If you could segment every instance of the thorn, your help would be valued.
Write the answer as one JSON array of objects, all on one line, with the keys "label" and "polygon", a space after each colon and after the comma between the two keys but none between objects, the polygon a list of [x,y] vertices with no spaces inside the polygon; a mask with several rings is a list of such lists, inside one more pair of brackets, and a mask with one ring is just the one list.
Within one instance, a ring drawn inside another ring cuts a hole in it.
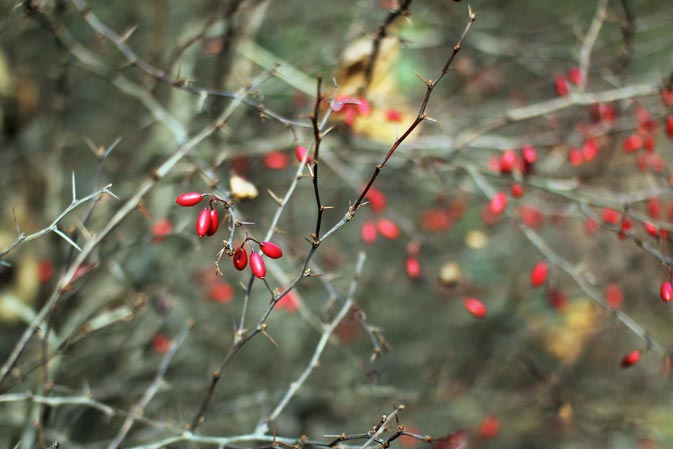
[{"label": "thorn", "polygon": [[439,124],[438,120],[435,119],[426,115],[424,115],[423,118],[423,120],[425,120],[429,121],[433,123]]},{"label": "thorn", "polygon": [[431,81],[429,81],[424,78],[418,73],[416,71],[415,76],[419,79],[428,87],[430,87],[431,83]]},{"label": "thorn", "polygon": [[134,25],[126,31],[120,36],[120,39],[122,43],[126,43],[126,42],[135,31],[138,27],[138,25]]},{"label": "thorn", "polygon": [[282,206],[283,202],[283,199],[277,196],[271,189],[267,189],[268,194],[277,202],[279,206]]}]

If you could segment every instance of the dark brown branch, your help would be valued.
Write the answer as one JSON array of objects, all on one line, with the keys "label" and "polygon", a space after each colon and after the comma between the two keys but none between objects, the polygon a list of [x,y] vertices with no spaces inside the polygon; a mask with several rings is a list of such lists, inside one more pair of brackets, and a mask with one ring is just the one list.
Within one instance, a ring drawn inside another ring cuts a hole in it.
[{"label": "dark brown branch", "polygon": [[379,55],[381,43],[384,38],[388,37],[388,28],[400,17],[409,15],[409,8],[412,0],[404,0],[404,3],[397,9],[390,12],[383,22],[378,28],[372,44],[372,51],[365,70],[365,84],[364,88],[365,92],[369,87],[373,76],[375,65]]},{"label": "dark brown branch", "polygon": [[313,236],[313,241],[315,245],[320,239],[320,231],[323,214],[325,208],[322,203],[320,197],[318,177],[319,169],[319,153],[322,136],[318,119],[320,105],[322,101],[321,87],[322,77],[319,76],[317,80],[316,97],[314,110],[310,117],[313,129],[315,146],[313,158],[312,177],[312,182],[318,211],[317,216],[315,230]]},{"label": "dark brown branch", "polygon": [[356,201],[349,209],[348,215],[352,218],[359,207],[381,171],[387,162],[397,149],[416,128],[419,124],[427,118],[425,111],[430,98],[434,89],[449,70],[455,58],[461,49],[464,40],[476,19],[476,14],[468,6],[468,22],[459,40],[454,46],[451,54],[445,64],[439,76],[435,81],[431,80],[426,81],[426,92],[421,104],[417,117],[414,121],[407,129],[394,143],[384,158],[382,162],[377,165],[372,176]]}]

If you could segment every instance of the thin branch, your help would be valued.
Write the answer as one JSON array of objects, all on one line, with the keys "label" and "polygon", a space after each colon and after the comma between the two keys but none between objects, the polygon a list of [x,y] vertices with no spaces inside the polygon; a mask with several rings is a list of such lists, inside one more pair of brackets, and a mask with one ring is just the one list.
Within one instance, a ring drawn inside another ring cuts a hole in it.
[{"label": "thin branch", "polygon": [[308,364],[299,376],[296,381],[292,382],[284,395],[272,412],[269,415],[256,429],[256,433],[267,433],[269,429],[268,423],[275,421],[285,408],[289,402],[303,385],[314,369],[318,367],[320,363],[320,357],[325,348],[330,337],[336,328],[350,310],[354,303],[354,294],[358,284],[366,257],[361,251],[356,262],[355,273],[349,289],[348,297],[334,318],[329,324],[325,325],[320,339]]},{"label": "thin branch", "polygon": [[187,337],[193,325],[193,321],[189,320],[184,324],[182,329],[172,342],[169,349],[165,354],[161,361],[154,379],[141,398],[131,409],[133,413],[127,417],[112,442],[108,445],[108,449],[116,449],[121,444],[133,425],[137,417],[142,415],[146,406],[152,399],[158,390],[162,382],[168,368],[173,358]]},{"label": "thin branch", "polygon": [[401,136],[397,139],[389,150],[384,158],[375,168],[374,172],[368,182],[355,202],[349,209],[347,216],[347,220],[352,219],[379,174],[387,162],[399,147],[415,129],[427,117],[425,111],[433,91],[441,80],[448,72],[455,58],[461,49],[464,41],[476,19],[476,15],[468,5],[468,22],[460,38],[453,48],[451,54],[445,64],[440,74],[436,80],[430,80],[426,81],[426,92],[421,104],[417,117]]},{"label": "thin branch", "polygon": [[606,17],[607,13],[607,8],[609,0],[598,0],[596,11],[591,24],[587,33],[580,51],[579,62],[579,67],[581,76],[578,88],[578,92],[584,92],[586,87],[591,55],[592,50],[594,46]]},{"label": "thin branch", "polygon": [[74,210],[83,204],[97,199],[104,194],[108,194],[116,198],[116,196],[109,190],[112,184],[110,184],[78,200],[74,200],[53,220],[51,224],[41,230],[29,235],[20,232],[17,239],[0,253],[0,260],[9,254],[21,244],[29,242],[52,232],[57,234],[78,250],[82,249],[58,228],[59,223]]}]

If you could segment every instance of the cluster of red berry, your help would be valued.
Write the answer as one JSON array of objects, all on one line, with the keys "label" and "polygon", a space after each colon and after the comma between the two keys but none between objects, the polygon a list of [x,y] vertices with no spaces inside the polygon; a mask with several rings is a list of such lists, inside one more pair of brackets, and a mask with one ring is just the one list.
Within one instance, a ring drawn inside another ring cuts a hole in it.
[{"label": "cluster of red berry", "polygon": [[[212,198],[209,205],[200,212],[197,218],[195,226],[196,233],[199,237],[210,236],[216,233],[219,226],[219,216],[214,206],[215,198]],[[200,203],[206,195],[199,192],[187,192],[179,195],[176,199],[176,203],[181,206],[186,207],[194,206]]]},{"label": "cluster of red berry", "polygon": [[[236,269],[240,271],[244,270],[248,265],[249,260],[251,272],[258,278],[263,279],[266,275],[266,266],[261,254],[251,249],[251,253],[249,257],[244,244],[251,242],[256,243],[263,254],[273,259],[277,259],[283,256],[282,249],[275,243],[268,241],[260,242],[248,236],[245,240],[231,255],[233,255],[233,264]],[[220,220],[217,212],[214,206],[220,199],[212,195],[204,194],[197,192],[186,192],[177,196],[176,203],[181,206],[188,207],[194,206],[198,204],[208,195],[211,199],[209,205],[200,212],[197,218],[195,228],[197,236],[201,237],[208,236],[212,236],[218,229]],[[306,156],[304,152],[302,159]]]}]

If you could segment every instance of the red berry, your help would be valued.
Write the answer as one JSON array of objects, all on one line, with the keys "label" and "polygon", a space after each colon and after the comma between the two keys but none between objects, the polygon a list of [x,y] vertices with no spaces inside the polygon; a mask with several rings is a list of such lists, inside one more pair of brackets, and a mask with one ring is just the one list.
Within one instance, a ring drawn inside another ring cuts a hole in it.
[{"label": "red berry", "polygon": [[371,187],[367,193],[365,198],[369,203],[373,212],[378,213],[382,212],[386,206],[386,198],[384,193],[375,187]]},{"label": "red berry", "polygon": [[671,302],[673,299],[673,283],[672,285],[670,281],[665,281],[661,283],[660,292],[660,296],[663,301],[667,303]]},{"label": "red berry", "polygon": [[641,352],[638,350],[634,350],[630,352],[625,356],[624,357],[621,362],[621,367],[623,368],[627,368],[634,365],[635,364],[640,360],[641,356]]},{"label": "red berry", "polygon": [[621,308],[623,301],[623,293],[620,287],[616,284],[609,284],[606,288],[604,294],[607,303],[613,308],[617,309]]},{"label": "red berry", "polygon": [[571,68],[568,72],[568,78],[573,85],[577,85],[581,84],[582,80],[582,75],[581,70],[577,67],[573,67],[575,68]]},{"label": "red berry", "polygon": [[576,167],[581,165],[584,161],[583,153],[582,152],[579,148],[573,147],[569,149],[568,155],[569,161],[572,165]]},{"label": "red berry", "polygon": [[162,333],[158,333],[153,339],[152,344],[153,349],[156,353],[161,354],[165,353],[169,350],[171,345],[171,341],[166,335]]},{"label": "red berry", "polygon": [[368,220],[363,223],[361,230],[361,237],[364,243],[371,244],[375,242],[377,238],[378,233],[375,222]]},{"label": "red berry", "polygon": [[656,225],[651,222],[647,221],[643,222],[643,227],[647,234],[656,239],[659,235],[659,231]]},{"label": "red berry", "polygon": [[229,283],[219,280],[212,283],[208,288],[208,295],[210,299],[216,302],[221,303],[229,303],[233,299],[234,295],[234,289]]},{"label": "red berry", "polygon": [[521,157],[524,163],[524,166],[527,167],[534,165],[537,159],[537,155],[536,151],[532,146],[526,145],[521,148]]},{"label": "red berry", "polygon": [[406,272],[409,278],[413,280],[420,278],[421,274],[421,267],[418,258],[412,256],[408,256],[406,260],[405,269],[406,267]]},{"label": "red berry", "polygon": [[589,235],[593,235],[596,231],[598,227],[597,223],[594,219],[589,217],[585,220],[584,224],[584,228],[585,232]]},{"label": "red berry", "polygon": [[490,439],[494,437],[499,433],[500,425],[499,420],[497,416],[491,415],[483,418],[480,424],[479,429],[479,433],[482,438],[486,439]]},{"label": "red berry", "polygon": [[500,215],[506,209],[508,200],[507,195],[503,192],[499,190],[492,198],[489,204],[489,210],[492,214],[496,215]]},{"label": "red berry", "polygon": [[206,236],[210,232],[211,226],[211,216],[209,208],[204,208],[200,213],[196,221],[196,232],[197,236],[201,237]]},{"label": "red berry", "polygon": [[188,192],[181,194],[176,198],[176,202],[178,205],[187,207],[196,205],[196,204],[200,203],[203,198],[203,194],[196,192]]},{"label": "red berry", "polygon": [[582,154],[584,161],[589,162],[593,161],[597,155],[598,151],[598,147],[596,143],[593,139],[588,139],[584,144],[582,148]]},{"label": "red berry", "polygon": [[283,253],[281,248],[273,242],[268,241],[266,242],[261,242],[260,247],[261,251],[267,256],[273,259],[277,259],[282,257]]},{"label": "red berry", "polygon": [[297,160],[301,163],[306,157],[306,162],[307,164],[311,162],[311,157],[309,153],[308,149],[302,146],[297,146],[295,149],[295,153]]},{"label": "red berry", "polygon": [[568,80],[566,78],[561,75],[557,75],[555,78],[555,88],[558,96],[564,96],[568,95],[570,91],[569,88]]},{"label": "red berry", "polygon": [[52,263],[48,260],[41,260],[38,262],[37,273],[37,278],[40,283],[47,283],[52,277],[54,273],[54,268]]},{"label": "red berry", "polygon": [[623,144],[623,148],[625,152],[635,152],[643,146],[643,140],[641,136],[637,134],[632,134],[624,139]]},{"label": "red berry", "polygon": [[397,123],[399,123],[402,121],[403,117],[402,113],[398,110],[394,109],[389,109],[385,111],[385,117],[386,121]]},{"label": "red berry", "polygon": [[466,298],[464,301],[464,306],[468,312],[472,315],[477,318],[484,318],[487,314],[487,307],[479,300],[475,298]]},{"label": "red berry", "polygon": [[499,171],[502,173],[510,173],[514,168],[517,162],[517,157],[516,153],[512,150],[505,150],[499,159]]},{"label": "red berry", "polygon": [[257,277],[263,280],[266,274],[266,269],[265,264],[260,254],[254,251],[250,256],[250,265],[252,273]]},{"label": "red berry", "polygon": [[530,278],[531,285],[534,287],[538,287],[543,285],[546,281],[548,273],[548,265],[544,262],[538,262],[531,271]]},{"label": "red berry", "polygon": [[542,226],[544,222],[544,216],[542,212],[538,209],[532,206],[520,206],[517,211],[522,223],[529,227],[534,229],[538,228]]},{"label": "red berry", "polygon": [[612,225],[616,225],[620,221],[621,217],[620,212],[614,209],[608,208],[604,208],[601,213],[602,220],[607,223]]},{"label": "red berry", "polygon": [[233,258],[233,264],[237,270],[242,271],[247,265],[247,251],[242,247],[240,247],[235,250]]},{"label": "red berry", "polygon": [[514,183],[511,187],[510,191],[513,197],[518,198],[522,197],[524,193],[524,186],[518,183]]},{"label": "red berry", "polygon": [[268,153],[264,157],[263,162],[266,167],[270,169],[277,170],[281,170],[285,168],[289,165],[289,158],[287,154],[283,152],[279,151],[273,151]]},{"label": "red berry", "polygon": [[378,231],[383,237],[388,239],[393,240],[397,239],[400,235],[400,230],[397,224],[393,221],[389,219],[385,218],[379,218],[376,223],[376,227]]},{"label": "red berry", "polygon": [[281,298],[278,302],[276,306],[279,309],[284,309],[289,312],[293,313],[297,311],[299,307],[299,301],[297,297],[294,292],[290,291]]},{"label": "red berry", "polygon": [[564,291],[558,288],[551,288],[548,292],[548,299],[551,306],[558,312],[563,312],[566,307],[568,302],[568,298]]},{"label": "red berry", "polygon": [[154,241],[160,241],[166,236],[171,234],[173,229],[172,224],[170,220],[166,218],[160,219],[154,222],[152,226],[152,233],[154,237]]},{"label": "red berry", "polygon": [[219,226],[219,217],[217,212],[215,209],[211,209],[213,210],[210,210],[210,228],[207,234],[209,236],[210,236],[216,233]]},{"label": "red berry", "polygon": [[439,232],[447,230],[454,223],[450,211],[443,209],[429,209],[421,212],[420,221],[421,226],[425,231],[432,232]]},{"label": "red berry", "polygon": [[648,200],[647,204],[647,208],[648,214],[652,219],[657,220],[661,217],[661,203],[660,199],[656,197],[653,197]]}]

